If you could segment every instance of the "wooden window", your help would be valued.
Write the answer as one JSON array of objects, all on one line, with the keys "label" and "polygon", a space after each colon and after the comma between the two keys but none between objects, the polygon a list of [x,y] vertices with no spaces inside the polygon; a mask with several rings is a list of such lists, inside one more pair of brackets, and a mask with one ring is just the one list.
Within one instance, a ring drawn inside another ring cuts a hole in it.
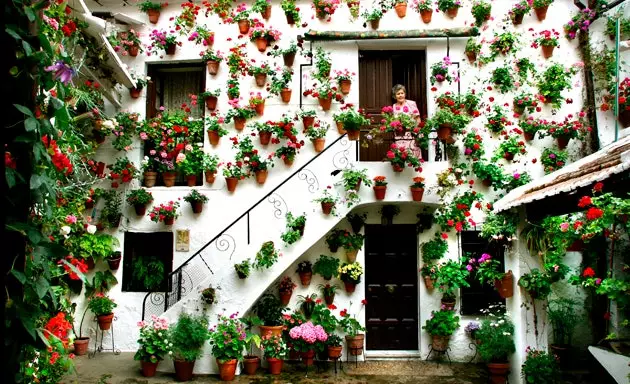
[{"label": "wooden window", "polygon": [[159,290],[163,291],[167,289],[167,276],[172,272],[173,246],[173,232],[138,233],[126,232],[124,239],[123,276],[122,292],[145,292]]},{"label": "wooden window", "polygon": [[[491,285],[485,284],[480,284],[473,271],[469,276],[468,280],[470,287],[461,289],[461,305],[460,310],[462,315],[475,315],[480,314],[482,309],[486,309],[490,305],[496,303],[505,303],[505,300],[501,298],[496,290]],[[480,231],[464,231],[460,233],[460,244],[463,257],[474,257],[478,259],[484,253],[488,253],[495,259],[501,261],[501,267],[504,271],[504,247],[494,242],[489,242],[485,238],[479,237]]]}]

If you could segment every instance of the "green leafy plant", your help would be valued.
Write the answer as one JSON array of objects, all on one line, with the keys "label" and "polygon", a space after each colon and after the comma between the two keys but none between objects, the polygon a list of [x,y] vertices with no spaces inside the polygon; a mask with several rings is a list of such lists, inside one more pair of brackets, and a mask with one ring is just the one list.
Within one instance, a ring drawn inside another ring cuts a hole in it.
[{"label": "green leafy plant", "polygon": [[292,17],[295,22],[299,24],[301,20],[300,16],[299,9],[296,4],[296,0],[282,0],[281,3],[281,7],[286,15]]},{"label": "green leafy plant", "polygon": [[467,269],[472,272],[473,268],[475,271],[475,276],[481,284],[493,285],[494,281],[501,278],[506,274],[501,269],[501,263],[496,259],[494,259],[489,253],[483,253],[479,259],[476,259],[470,255],[466,257],[469,259]]},{"label": "green leafy plant", "polygon": [[568,157],[568,153],[565,151],[552,148],[545,148],[542,153],[540,159],[542,164],[544,168],[545,174],[548,174],[564,167],[567,163]]},{"label": "green leafy plant", "polygon": [[101,223],[105,227],[110,227],[114,226],[119,223],[122,215],[121,209],[122,199],[122,192],[111,190],[104,193],[105,203],[103,208],[101,211]]},{"label": "green leafy plant", "polygon": [[229,317],[222,315],[218,315],[218,322],[215,328],[210,331],[210,343],[212,347],[212,355],[220,362],[224,362],[230,360],[241,360],[246,346],[245,337],[245,326],[234,314]]},{"label": "green leafy plant", "polygon": [[[347,336],[353,337],[365,331],[365,328],[356,320],[356,316],[359,314],[361,309],[363,308],[364,302],[362,302],[362,306],[358,313],[354,315],[350,316],[349,310],[345,310],[345,309],[340,312],[341,319],[339,320],[339,324]],[[350,302],[349,307],[350,309],[352,306],[352,302]]]},{"label": "green leafy plant", "polygon": [[515,88],[514,80],[512,75],[513,69],[507,66],[501,67],[495,69],[492,74],[491,81],[498,89],[502,93],[507,93]]},{"label": "green leafy plant", "polygon": [[429,264],[441,258],[445,255],[448,250],[448,243],[440,235],[436,233],[434,239],[422,244],[421,249],[423,262]]},{"label": "green leafy plant", "polygon": [[204,288],[201,292],[201,298],[204,303],[208,305],[211,305],[215,303],[216,299],[216,291],[217,289],[211,286]]},{"label": "green leafy plant", "polygon": [[515,352],[514,332],[515,328],[513,322],[504,312],[503,308],[498,306],[492,306],[487,310],[482,311],[488,316],[481,322],[481,327],[476,333],[476,338],[481,341],[478,347],[478,351],[483,361],[494,363],[504,363],[508,361],[509,355]]},{"label": "green leafy plant", "polygon": [[469,273],[464,264],[464,263],[452,260],[440,264],[437,273],[437,279],[436,283],[439,289],[443,294],[443,299],[451,301],[455,299],[457,290],[463,287],[468,287],[470,286],[467,280]]},{"label": "green leafy plant", "polygon": [[313,77],[313,78],[323,83],[328,81],[328,77],[330,76],[331,67],[331,63],[330,53],[325,51],[321,46],[318,46],[315,51],[313,58],[316,71],[310,75]]},{"label": "green leafy plant", "polygon": [[544,300],[551,292],[551,288],[552,280],[550,274],[544,271],[540,271],[538,268],[534,268],[528,273],[523,274],[518,281],[518,285],[524,288],[530,295],[534,299]]},{"label": "green leafy plant", "polygon": [[288,354],[289,350],[281,335],[267,335],[261,339],[261,348],[265,357],[268,358],[284,359]]},{"label": "green leafy plant", "polygon": [[251,263],[250,259],[245,259],[243,262],[235,264],[234,265],[235,270],[240,279],[244,279],[248,277],[250,275],[251,267]]},{"label": "green leafy plant", "polygon": [[[334,295],[335,295],[336,291],[337,291],[338,287],[337,285],[325,284],[319,284],[318,287],[322,293],[323,297],[330,297]],[[337,270],[336,268],[334,273],[336,277]]]},{"label": "green leafy plant", "polygon": [[281,70],[277,69],[272,73],[271,83],[269,87],[269,92],[272,94],[279,95],[283,89],[289,89],[292,81],[293,71],[291,68],[286,67]]},{"label": "green leafy plant", "polygon": [[88,309],[96,316],[107,315],[112,313],[113,309],[117,307],[117,305],[112,299],[102,293],[98,293],[90,298],[87,304]]},{"label": "green leafy plant", "polygon": [[470,37],[467,41],[465,48],[465,52],[468,53],[473,53],[478,54],[481,50],[482,45],[479,43],[477,43],[477,41],[474,37]]},{"label": "green leafy plant", "polygon": [[548,301],[547,312],[548,318],[552,327],[553,341],[555,345],[566,346],[571,345],[571,343],[573,332],[580,319],[577,313],[578,302],[572,299],[564,298],[555,298]]},{"label": "green leafy plant", "polygon": [[163,261],[156,256],[143,256],[135,258],[133,265],[133,278],[140,283],[145,290],[152,291],[158,288],[164,280],[164,275],[165,267]]},{"label": "green leafy plant", "polygon": [[506,125],[509,121],[507,118],[505,109],[499,105],[494,105],[492,109],[492,113],[488,117],[486,125],[487,128],[494,133],[501,133],[506,129]]},{"label": "green leafy plant", "polygon": [[141,188],[132,190],[127,194],[126,199],[127,203],[131,205],[138,205],[136,204],[145,205],[150,203],[154,200],[152,194],[145,189]]},{"label": "green leafy plant", "polygon": [[344,187],[346,191],[351,190],[356,190],[358,184],[361,183],[368,187],[372,185],[372,181],[367,174],[367,169],[344,169],[342,172],[342,182]]},{"label": "green leafy plant", "polygon": [[182,311],[179,315],[176,323],[170,327],[169,331],[173,354],[175,360],[181,360],[189,362],[194,361],[202,356],[202,348],[205,343],[210,337],[208,330],[209,326],[209,322],[204,314],[192,315]]},{"label": "green leafy plant", "polygon": [[257,315],[261,321],[265,326],[275,326],[282,325],[283,317],[283,312],[285,309],[279,299],[275,296],[269,293],[267,293],[260,298],[253,308]]},{"label": "green leafy plant", "polygon": [[267,269],[271,267],[277,261],[279,254],[278,250],[275,249],[274,241],[268,241],[263,243],[260,250],[256,254],[253,266],[257,269]]},{"label": "green leafy plant", "polygon": [[138,2],[138,6],[141,11],[146,13],[150,10],[155,10],[159,11],[164,7],[168,5],[168,3],[156,3],[152,1],[148,0],[146,0],[139,3]]},{"label": "green leafy plant", "polygon": [[493,161],[496,161],[502,158],[509,160],[520,154],[526,154],[526,149],[525,142],[519,138],[521,136],[511,135],[505,140],[503,140],[496,150],[492,158]]},{"label": "green leafy plant", "polygon": [[514,211],[504,211],[497,214],[493,213],[488,214],[482,226],[480,236],[491,241],[505,241],[510,242],[516,238],[516,233],[519,220],[518,212]]},{"label": "green leafy plant", "polygon": [[516,66],[519,78],[520,78],[521,82],[525,82],[527,79],[529,74],[535,74],[536,72],[535,65],[527,58],[522,58],[516,61]]},{"label": "green leafy plant", "polygon": [[475,26],[481,26],[485,21],[489,19],[491,12],[492,7],[490,3],[486,1],[482,0],[477,0],[473,2],[471,10],[472,15],[475,19]]},{"label": "green leafy plant", "polygon": [[503,188],[503,182],[505,178],[502,168],[493,162],[482,161],[478,161],[473,163],[473,172],[479,179],[484,180],[488,180],[490,184],[495,190]]},{"label": "green leafy plant", "polygon": [[306,222],[306,218],[305,214],[298,216],[293,216],[292,212],[287,212],[285,216],[286,218],[286,227],[287,231],[281,234],[281,238],[285,243],[289,245],[294,243],[302,237],[302,233]]},{"label": "green leafy plant", "polygon": [[443,12],[447,12],[449,9],[458,8],[462,6],[462,4],[460,0],[437,0],[436,3],[439,10]]},{"label": "green leafy plant", "polygon": [[431,317],[427,320],[422,328],[428,333],[433,336],[451,336],[459,327],[459,316],[456,316],[454,311],[450,310],[431,311]]},{"label": "green leafy plant", "polygon": [[184,197],[184,201],[191,203],[196,202],[200,202],[205,203],[209,200],[207,196],[198,192],[196,189],[192,189],[191,192]]},{"label": "green leafy plant", "polygon": [[565,90],[571,88],[571,79],[576,70],[572,68],[566,69],[562,64],[553,64],[545,70],[545,72],[539,77],[538,85],[539,93],[543,96],[546,103],[550,103],[555,108],[559,108],[564,100],[562,93]]},{"label": "green leafy plant", "polygon": [[526,352],[527,353],[525,361],[521,368],[521,375],[525,380],[526,383],[537,384],[553,384],[560,383],[561,377],[559,365],[555,356],[545,351],[527,347]]},{"label": "green leafy plant", "polygon": [[[108,270],[106,271],[97,271],[92,279],[91,283],[86,284],[85,288],[85,293],[86,297],[91,297],[97,293],[102,293],[104,294],[110,290],[114,285],[118,284],[118,281],[114,274]],[[118,252],[119,257],[121,252]],[[111,254],[115,255],[116,253]]]}]

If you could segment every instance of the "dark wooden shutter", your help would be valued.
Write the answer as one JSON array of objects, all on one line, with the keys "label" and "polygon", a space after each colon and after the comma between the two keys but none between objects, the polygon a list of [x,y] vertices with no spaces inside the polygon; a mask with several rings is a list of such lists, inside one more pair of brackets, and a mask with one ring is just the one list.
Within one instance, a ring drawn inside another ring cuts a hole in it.
[{"label": "dark wooden shutter", "polygon": [[147,85],[146,113],[146,118],[149,119],[154,117],[157,115],[156,100],[157,99],[156,84],[153,80],[150,80]]}]

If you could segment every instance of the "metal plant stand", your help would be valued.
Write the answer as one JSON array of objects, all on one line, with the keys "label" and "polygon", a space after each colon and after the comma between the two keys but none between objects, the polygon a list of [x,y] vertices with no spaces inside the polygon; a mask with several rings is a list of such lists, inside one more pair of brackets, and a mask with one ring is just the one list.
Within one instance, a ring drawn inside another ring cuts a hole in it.
[{"label": "metal plant stand", "polygon": [[[112,351],[114,355],[120,355],[121,351],[115,347],[114,330],[114,324],[118,317],[114,316],[110,329],[106,331],[100,329],[98,325],[96,316],[93,321],[97,323],[96,328],[95,336],[94,351],[90,354],[89,352],[88,357],[90,358],[94,358],[97,352],[108,351]],[[109,348],[104,348],[103,346],[104,332],[111,332],[112,345],[111,349]],[[100,345],[98,340],[99,330],[101,335],[100,341]]]},{"label": "metal plant stand", "polygon": [[471,342],[473,343],[469,343],[469,349],[474,350],[474,353],[472,357],[469,361],[469,363],[472,363],[474,361],[478,354],[478,344],[475,342]]},{"label": "metal plant stand", "polygon": [[436,361],[437,365],[439,362],[445,354],[447,358],[450,366],[452,363],[449,353],[447,352],[450,350],[450,346],[448,347],[444,350],[440,350],[434,349],[432,344],[429,345],[430,349],[430,350],[425,360],[426,361],[428,361],[431,354],[435,352],[435,354],[439,357]]},{"label": "metal plant stand", "polygon": [[[366,361],[365,354],[365,349],[363,345],[362,347],[358,347],[352,348],[354,347],[349,347],[350,351],[348,352],[351,352],[346,355],[346,361],[348,364],[349,360],[349,356],[352,355],[354,356],[355,360],[355,368],[358,367],[358,356],[363,355],[364,357],[364,361]],[[362,353],[361,354],[357,353],[350,353],[354,351],[359,352],[357,351],[362,351]]]},{"label": "metal plant stand", "polygon": [[335,375],[338,373],[337,367],[337,363],[339,363],[339,371],[344,372],[343,368],[343,364],[342,355],[338,356],[340,357],[330,358],[326,360],[316,360],[317,372],[320,373],[320,369],[325,363],[326,367],[331,360],[333,363]]}]

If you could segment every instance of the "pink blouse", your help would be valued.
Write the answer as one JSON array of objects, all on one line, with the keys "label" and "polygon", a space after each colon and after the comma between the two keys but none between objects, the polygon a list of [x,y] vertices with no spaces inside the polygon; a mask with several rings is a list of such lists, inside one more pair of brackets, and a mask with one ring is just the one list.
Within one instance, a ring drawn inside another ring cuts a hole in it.
[{"label": "pink blouse", "polygon": [[396,103],[392,106],[394,113],[394,115],[402,113],[407,113],[415,116],[419,116],[419,110],[415,101],[409,100],[405,100],[404,104],[401,106]]}]

